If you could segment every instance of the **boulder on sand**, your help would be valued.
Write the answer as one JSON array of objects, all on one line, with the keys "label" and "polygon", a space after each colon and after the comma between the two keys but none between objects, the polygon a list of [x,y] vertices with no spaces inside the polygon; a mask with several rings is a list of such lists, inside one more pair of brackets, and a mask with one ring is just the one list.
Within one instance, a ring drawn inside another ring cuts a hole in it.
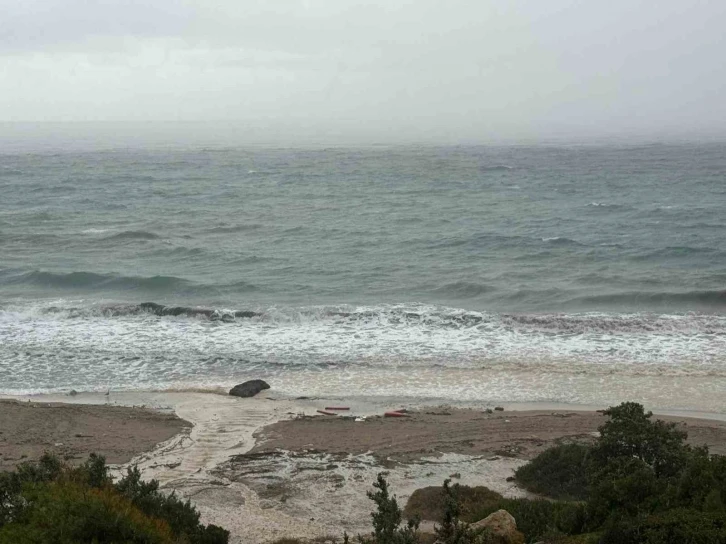
[{"label": "boulder on sand", "polygon": [[270,389],[270,385],[262,380],[257,379],[253,380],[250,380],[235,386],[229,391],[229,395],[241,397],[253,397],[261,391],[266,389]]},{"label": "boulder on sand", "polygon": [[472,529],[487,529],[493,538],[492,541],[498,544],[525,544],[524,535],[517,530],[516,522],[513,516],[505,510],[501,509],[483,519],[471,525]]}]

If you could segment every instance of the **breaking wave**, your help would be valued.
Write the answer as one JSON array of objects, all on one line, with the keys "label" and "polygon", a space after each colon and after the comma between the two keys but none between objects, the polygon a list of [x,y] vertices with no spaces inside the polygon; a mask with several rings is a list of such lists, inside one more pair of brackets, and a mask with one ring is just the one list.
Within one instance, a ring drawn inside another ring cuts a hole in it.
[{"label": "breaking wave", "polygon": [[372,327],[418,328],[460,330],[471,329],[472,333],[499,330],[504,333],[598,334],[625,334],[642,333],[726,335],[726,316],[703,314],[611,313],[510,313],[480,312],[426,305],[384,305],[372,307],[330,306],[247,308],[234,309],[194,306],[166,305],[154,302],[143,302],[138,304],[107,304],[84,307],[51,305],[40,308],[39,313],[63,315],[69,318],[90,317],[107,318],[150,315],[161,317],[185,317],[225,322],[252,320],[270,325],[290,323],[305,324],[334,324],[367,330]]}]

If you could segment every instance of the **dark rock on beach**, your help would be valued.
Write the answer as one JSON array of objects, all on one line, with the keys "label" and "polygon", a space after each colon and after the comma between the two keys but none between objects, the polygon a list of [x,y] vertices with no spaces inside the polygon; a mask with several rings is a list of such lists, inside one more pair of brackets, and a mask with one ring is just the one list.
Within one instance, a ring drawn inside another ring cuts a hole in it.
[{"label": "dark rock on beach", "polygon": [[270,389],[270,385],[262,380],[257,379],[255,380],[251,380],[235,386],[228,393],[233,396],[244,397],[253,397],[261,391],[266,389]]}]

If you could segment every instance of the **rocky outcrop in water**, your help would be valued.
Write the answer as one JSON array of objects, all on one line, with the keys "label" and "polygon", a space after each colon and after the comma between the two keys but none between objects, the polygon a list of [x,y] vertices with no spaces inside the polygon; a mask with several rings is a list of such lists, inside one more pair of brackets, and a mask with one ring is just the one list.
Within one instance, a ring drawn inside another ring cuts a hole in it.
[{"label": "rocky outcrop in water", "polygon": [[266,389],[270,389],[270,385],[262,380],[257,379],[255,380],[250,380],[235,386],[229,391],[229,395],[241,397],[252,397],[256,395],[261,391]]}]

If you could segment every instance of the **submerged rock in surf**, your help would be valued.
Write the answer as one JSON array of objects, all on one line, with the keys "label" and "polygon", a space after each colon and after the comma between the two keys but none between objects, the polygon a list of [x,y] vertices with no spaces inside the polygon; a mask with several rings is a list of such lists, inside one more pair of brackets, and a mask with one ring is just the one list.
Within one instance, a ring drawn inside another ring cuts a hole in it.
[{"label": "submerged rock in surf", "polygon": [[235,386],[229,391],[229,395],[241,397],[253,397],[261,391],[266,389],[270,389],[270,385],[262,380],[257,379],[255,380],[250,380]]}]

